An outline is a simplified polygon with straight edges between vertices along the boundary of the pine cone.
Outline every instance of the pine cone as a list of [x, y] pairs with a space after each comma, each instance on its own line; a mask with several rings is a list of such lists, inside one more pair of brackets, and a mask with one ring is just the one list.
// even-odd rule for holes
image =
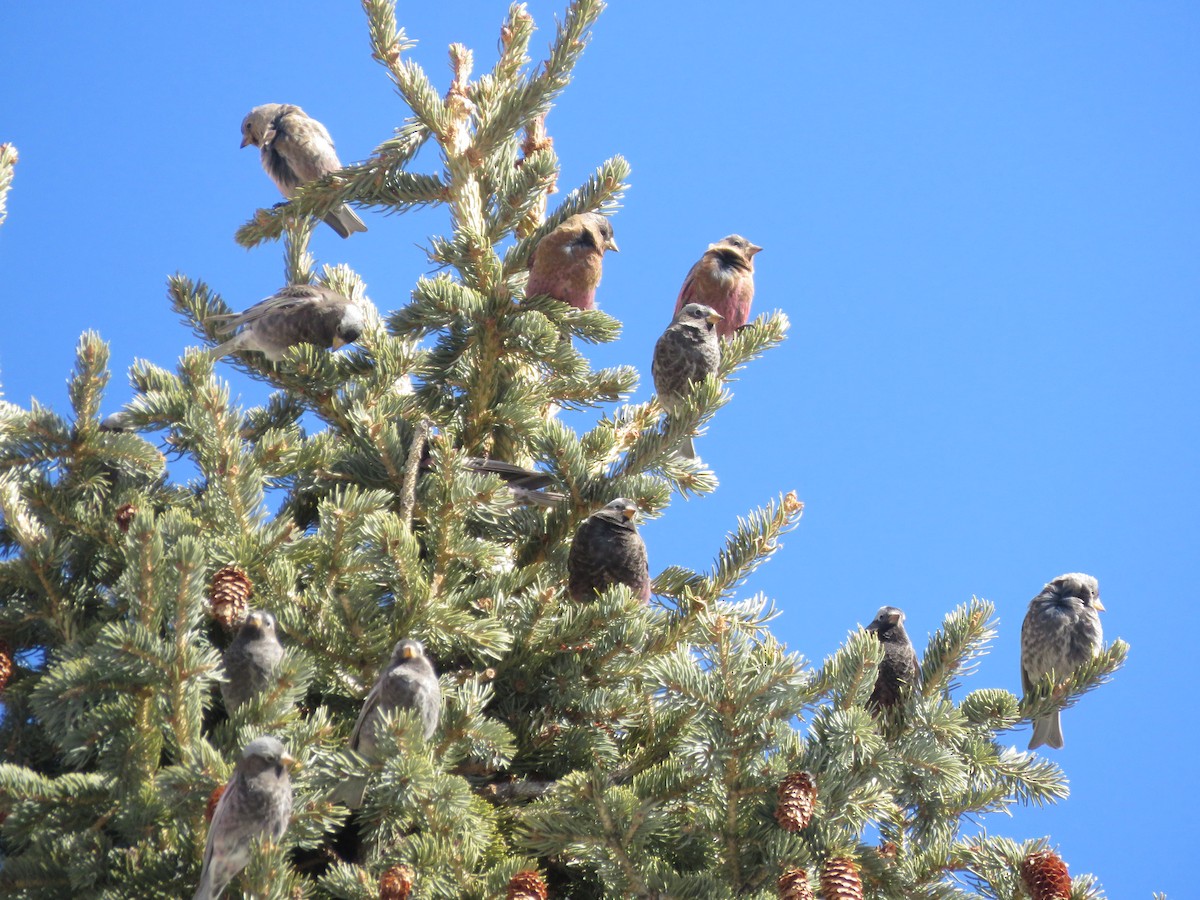
[[814, 900], [814, 894], [808, 880], [807, 872], [802, 869], [788, 869], [777, 881], [777, 888], [779, 896], [783, 900]]
[[205, 818], [207, 822], [211, 822], [217, 806], [220, 799], [226, 789], [227, 785], [222, 784], [213, 790], [207, 802], [205, 812]]
[[0, 639], [0, 693], [5, 689], [14, 671], [14, 662], [10, 645], [6, 642]]
[[410, 895], [413, 883], [413, 870], [406, 865], [394, 865], [384, 872], [380, 879], [379, 888], [379, 900], [407, 900]]
[[820, 877], [821, 896], [826, 900], [863, 900], [864, 895], [862, 884], [854, 859], [844, 857], [827, 860], [822, 869]]
[[231, 631], [239, 625], [246, 615], [248, 602], [253, 592], [253, 584], [243, 571], [233, 566], [227, 566], [214, 574], [210, 586], [210, 604], [213, 617], [227, 630]]
[[1021, 868], [1021, 877], [1033, 900], [1068, 900], [1071, 890], [1071, 881], [1066, 863], [1052, 851], [1047, 850], [1031, 854], [1023, 862]]
[[137, 511], [136, 507], [130, 503], [126, 503], [117, 509], [115, 516], [116, 523], [122, 533], [127, 533], [131, 523]]
[[787, 775], [777, 788], [779, 801], [774, 816], [782, 829], [792, 832], [797, 832], [805, 828], [811, 821], [817, 792], [811, 777], [806, 771]]
[[507, 889], [506, 900], [548, 900], [548, 889], [546, 883], [537, 871], [524, 870], [515, 874], [510, 881]]

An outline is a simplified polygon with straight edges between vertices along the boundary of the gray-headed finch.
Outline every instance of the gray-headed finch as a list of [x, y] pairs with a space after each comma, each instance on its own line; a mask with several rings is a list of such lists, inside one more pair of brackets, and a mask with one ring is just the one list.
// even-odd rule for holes
[[601, 279], [603, 256], [607, 250], [618, 251], [610, 221], [603, 215], [589, 212], [573, 215], [540, 239], [529, 259], [529, 274], [525, 293], [527, 297], [548, 295], [577, 309], [588, 310], [596, 308], [595, 293]]
[[680, 290], [675, 309], [675, 316], [689, 303], [697, 303], [711, 307], [722, 316], [718, 329], [721, 339], [729, 339], [748, 322], [754, 294], [754, 256], [763, 249], [737, 234], [732, 234], [711, 245], [689, 271]]
[[[342, 168], [331, 137], [325, 126], [309, 116], [298, 106], [272, 103], [257, 106], [246, 115], [241, 126], [242, 148], [251, 145], [260, 148], [262, 166], [285, 198], [291, 199], [299, 186]], [[344, 239], [352, 233], [367, 231], [365, 224], [347, 205], [343, 204], [325, 216], [324, 221]]]

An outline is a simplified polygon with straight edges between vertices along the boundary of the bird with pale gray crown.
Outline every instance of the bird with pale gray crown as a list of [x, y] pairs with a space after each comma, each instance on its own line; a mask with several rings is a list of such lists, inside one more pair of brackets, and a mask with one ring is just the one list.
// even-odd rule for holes
[[223, 654], [224, 679], [221, 683], [221, 691], [227, 711], [232, 712], [256, 695], [265, 691], [275, 683], [284, 651], [277, 635], [275, 618], [271, 613], [259, 610], [251, 610], [241, 625], [237, 635]]
[[917, 685], [919, 674], [919, 665], [915, 651], [903, 625], [905, 615], [901, 609], [885, 605], [879, 609], [876, 616], [865, 630], [874, 633], [884, 647], [884, 658], [879, 664], [876, 682], [867, 704], [868, 708], [876, 710], [889, 708], [901, 702], [908, 691]]
[[[710, 307], [696, 303], [689, 303], [678, 312], [673, 322], [656, 342], [652, 363], [652, 375], [660, 402], [669, 416], [684, 399], [691, 385], [717, 373], [721, 357], [717, 326], [723, 317]], [[679, 449], [683, 456], [694, 459], [696, 455], [692, 438], [688, 435]]]
[[528, 259], [529, 274], [525, 293], [528, 298], [545, 294], [580, 310], [596, 309], [595, 294], [602, 276], [602, 259], [607, 250], [619, 252], [610, 220], [599, 213], [590, 212], [572, 215], [540, 239]]
[[651, 594], [651, 583], [646, 546], [633, 521], [638, 511], [635, 502], [625, 498], [617, 498], [584, 520], [579, 526], [572, 541], [567, 560], [569, 595], [576, 601], [594, 601], [598, 594], [614, 584], [624, 584], [633, 589], [634, 595], [644, 602], [648, 602]]
[[[1047, 674], [1058, 680], [1063, 680], [1101, 651], [1103, 636], [1099, 613], [1105, 609], [1100, 600], [1097, 578], [1083, 573], [1068, 573], [1053, 579], [1030, 601], [1021, 632], [1021, 673], [1023, 689], [1027, 693]], [[1044, 745], [1060, 750], [1064, 745], [1059, 710], [1033, 720], [1033, 732], [1029, 746], [1031, 750]]]
[[263, 836], [277, 843], [285, 832], [291, 816], [293, 799], [289, 770], [294, 761], [280, 741], [273, 736], [261, 736], [247, 744], [215, 808], [209, 830], [199, 885], [192, 900], [216, 900], [228, 884], [249, 863], [251, 842]]
[[[423, 736], [428, 741], [436, 731], [440, 719], [441, 692], [437, 674], [421, 642], [405, 638], [395, 645], [389, 660], [364, 702], [350, 737], [349, 748], [367, 759], [376, 759], [377, 728], [383, 714], [404, 709], [416, 710], [423, 727]], [[352, 778], [341, 784], [332, 799], [356, 810], [362, 805], [366, 784], [364, 779]]]
[[718, 326], [718, 333], [722, 339], [728, 339], [747, 324], [754, 295], [754, 268], [753, 257], [763, 249], [739, 235], [733, 234], [710, 246], [689, 271], [678, 295], [675, 311], [676, 316], [688, 303], [699, 303], [710, 307], [723, 317]]
[[[272, 103], [257, 106], [246, 115], [241, 126], [242, 148], [251, 145], [260, 148], [262, 166], [285, 198], [291, 199], [299, 186], [322, 177], [341, 168], [331, 136], [323, 124], [309, 116], [299, 106]], [[324, 216], [324, 221], [344, 239], [354, 232], [366, 232], [366, 225], [345, 203]]]
[[290, 347], [307, 344], [327, 349], [337, 349], [358, 339], [365, 327], [362, 309], [353, 301], [324, 286], [309, 284], [298, 284], [284, 287], [274, 295], [240, 313], [210, 315], [206, 321], [218, 324], [218, 329], [226, 333], [237, 328], [241, 329], [234, 337], [206, 351], [210, 358], [216, 359], [235, 352], [260, 351], [271, 361], [279, 362]]

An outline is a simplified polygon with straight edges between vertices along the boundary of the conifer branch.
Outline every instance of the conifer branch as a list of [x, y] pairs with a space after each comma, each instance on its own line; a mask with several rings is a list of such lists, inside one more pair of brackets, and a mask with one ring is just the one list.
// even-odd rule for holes
[[927, 698], [939, 693], [948, 694], [955, 685], [955, 678], [970, 675], [987, 645], [996, 635], [993, 603], [973, 597], [969, 603], [960, 606], [947, 616], [941, 629], [930, 637], [921, 667], [921, 691]]
[[1086, 693], [1109, 681], [1111, 677], [1124, 663], [1130, 646], [1122, 639], [1116, 639], [1088, 662], [1080, 666], [1066, 677], [1057, 679], [1051, 675], [1044, 676], [1020, 702], [1020, 714], [1023, 720], [1035, 719], [1072, 706]]

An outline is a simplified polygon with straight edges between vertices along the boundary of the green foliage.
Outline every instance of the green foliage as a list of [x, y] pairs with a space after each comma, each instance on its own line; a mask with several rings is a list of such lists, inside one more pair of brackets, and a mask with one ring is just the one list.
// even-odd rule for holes
[[[659, 402], [627, 403], [639, 375], [631, 366], [593, 371], [580, 346], [615, 340], [621, 324], [609, 315], [523, 294], [527, 260], [537, 241], [574, 212], [616, 209], [630, 168], [618, 155], [547, 212], [559, 169], [552, 147], [532, 138], [569, 79], [603, 3], [571, 1], [544, 60], [530, 64], [531, 19], [521, 3], [509, 9], [494, 69], [471, 81], [471, 52], [451, 46], [452, 82], [444, 96], [405, 53], [411, 46], [388, 0], [364, 0], [372, 50], [412, 114], [369, 158], [301, 188], [291, 202], [257, 213], [236, 235], [247, 248], [282, 237], [286, 280], [324, 283], [361, 304], [368, 322], [356, 346], [336, 355], [300, 346], [275, 364], [249, 352], [221, 362], [274, 388], [264, 405], [242, 410], [209, 354], [186, 350], [174, 372], [139, 360], [129, 372], [136, 396], [106, 428], [98, 420], [108, 376], [108, 347], [93, 333], [82, 336], [69, 386], [70, 418], [39, 407], [0, 406], [0, 637], [17, 651], [17, 669], [5, 692], [0, 773], [0, 887], [9, 897], [181, 897], [197, 879], [207, 829], [203, 810], [250, 738], [277, 733], [304, 766], [294, 775], [295, 813], [281, 846], [258, 845], [231, 895], [373, 898], [388, 866], [411, 866], [418, 897], [500, 897], [518, 870], [541, 869], [557, 897], [771, 897], [779, 873], [841, 856], [854, 858], [872, 897], [1018, 897], [1020, 860], [1042, 845], [991, 838], [973, 824], [984, 814], [1066, 797], [1066, 779], [1054, 763], [1001, 745], [1002, 734], [1029, 718], [1069, 704], [1116, 672], [1128, 649], [1120, 640], [1059, 683], [1042, 682], [1024, 699], [987, 686], [957, 697], [994, 634], [991, 604], [975, 599], [950, 613], [924, 653], [921, 688], [878, 716], [865, 708], [883, 651], [874, 636], [858, 630], [816, 670], [771, 635], [771, 601], [738, 591], [798, 523], [803, 505], [790, 493], [740, 517], [706, 573], [656, 561], [655, 604], [645, 605], [619, 584], [588, 604], [572, 603], [564, 589], [568, 546], [582, 519], [616, 496], [633, 498], [644, 516], [669, 515], [673, 495], [714, 491], [717, 474], [676, 450], [731, 402], [734, 376], [784, 340], [789, 322], [781, 311], [762, 315], [725, 344], [719, 373], [696, 386], [663, 426]], [[307, 248], [314, 220], [343, 202], [386, 212], [445, 206], [451, 231], [429, 239], [429, 260], [442, 269], [380, 315], [359, 275], [344, 266], [319, 265]], [[276, 686], [229, 715], [220, 702], [221, 652], [231, 639], [210, 616], [210, 579], [226, 565], [247, 573], [255, 605], [275, 613], [286, 649]], [[372, 761], [345, 750], [358, 711], [395, 641], [419, 636], [440, 668], [444, 701], [439, 730], [428, 743], [411, 713], [386, 716]], [[200, 341], [218, 342], [215, 318], [230, 309], [208, 283], [177, 273], [168, 280], [169, 302]], [[499, 477], [478, 472], [471, 458], [486, 455], [543, 470], [561, 502], [524, 507]], [[818, 785], [812, 824], [786, 832], [775, 819], [780, 781], [802, 770]], [[366, 779], [366, 804], [353, 817], [331, 798], [344, 778]], [[554, 418], [554, 407], [601, 408], [596, 425], [581, 435]], [[443, 166], [436, 175], [408, 171], [419, 147], [435, 144]], [[0, 215], [14, 155], [0, 148]], [[176, 480], [149, 432], [190, 474]], [[1086, 875], [1072, 896], [1100, 896]], [[883, 855], [867, 839], [876, 833], [895, 850]]]

